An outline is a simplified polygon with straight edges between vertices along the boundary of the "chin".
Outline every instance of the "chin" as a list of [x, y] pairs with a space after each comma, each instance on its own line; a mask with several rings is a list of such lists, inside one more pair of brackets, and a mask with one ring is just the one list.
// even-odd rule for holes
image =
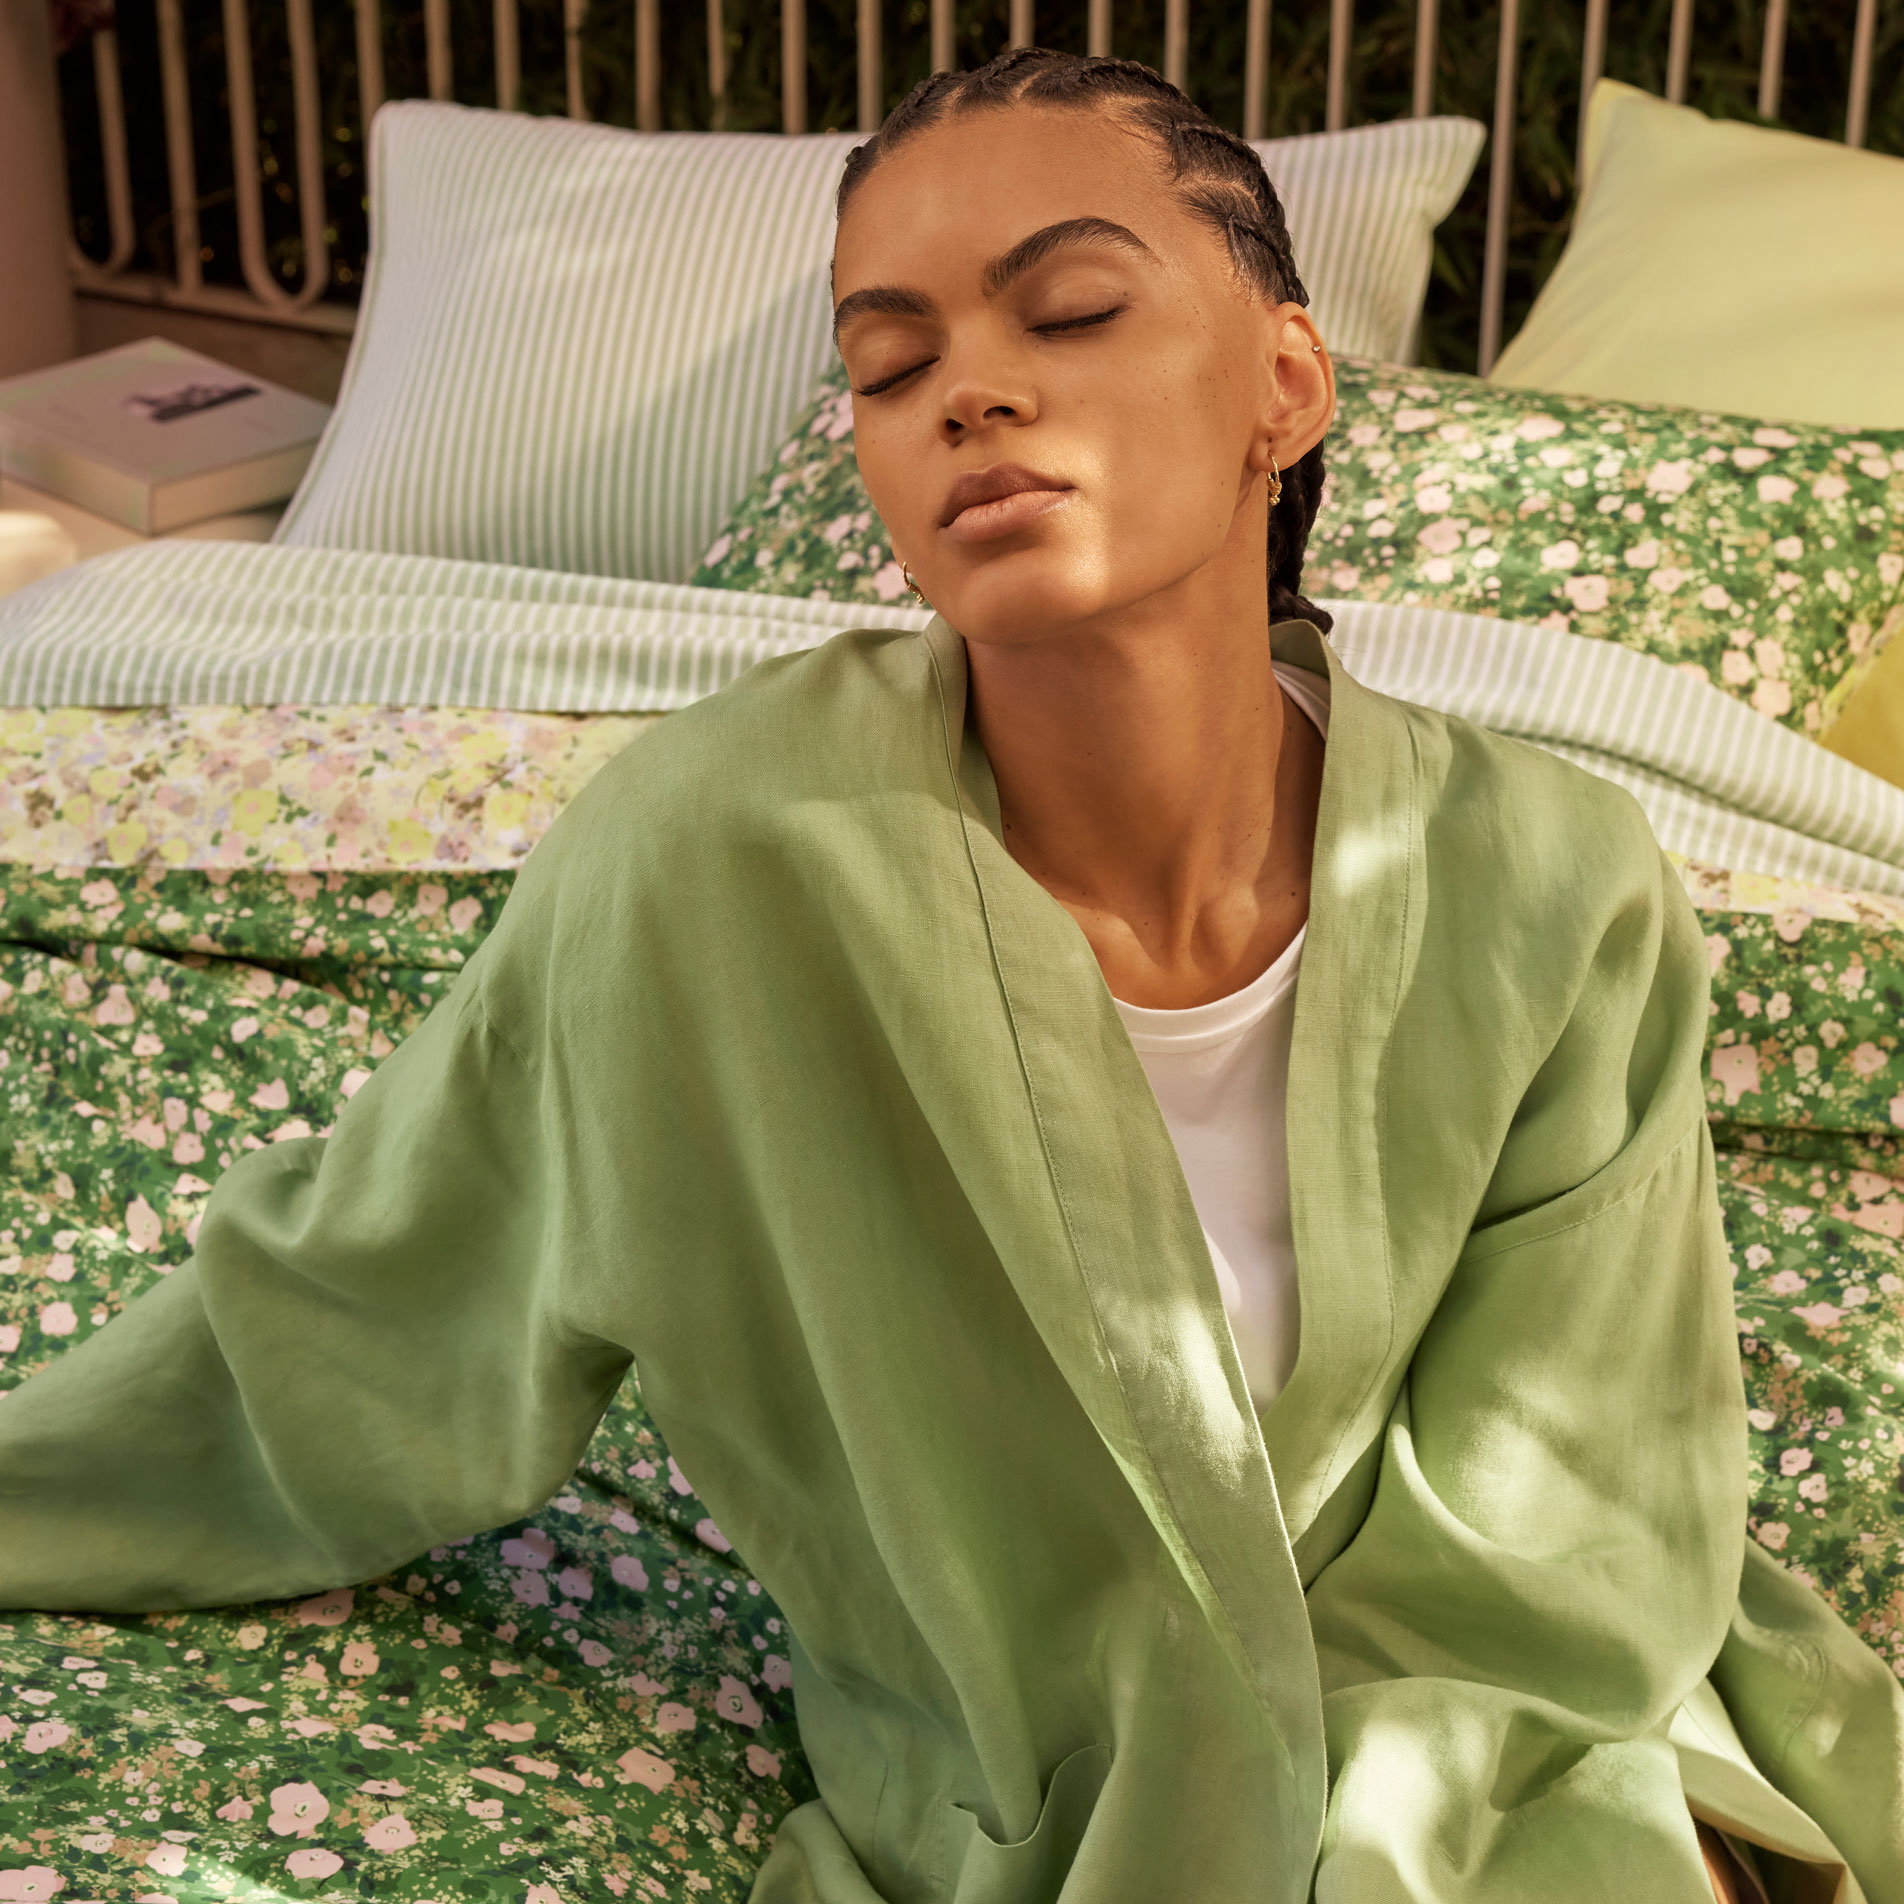
[[966, 567], [942, 583], [942, 594], [927, 591], [936, 611], [969, 642], [985, 645], [1024, 645], [1058, 636], [1120, 604], [1099, 563], [1082, 561], [1072, 552], [1034, 548]]

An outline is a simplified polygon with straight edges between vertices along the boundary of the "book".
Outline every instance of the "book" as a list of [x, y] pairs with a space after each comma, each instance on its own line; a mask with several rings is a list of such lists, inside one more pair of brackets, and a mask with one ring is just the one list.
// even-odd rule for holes
[[331, 408], [155, 336], [0, 382], [0, 472], [143, 534], [161, 534], [211, 516], [261, 507], [288, 498], [304, 474]]

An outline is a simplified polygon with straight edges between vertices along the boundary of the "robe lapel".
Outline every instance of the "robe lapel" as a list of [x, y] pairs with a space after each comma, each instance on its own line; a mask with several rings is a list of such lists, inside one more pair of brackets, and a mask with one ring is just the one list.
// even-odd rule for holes
[[1275, 629], [1271, 647], [1277, 659], [1329, 676], [1332, 704], [1312, 871], [1310, 909], [1293, 1025], [1286, 1133], [1300, 1305], [1299, 1354], [1289, 1382], [1262, 1419], [1264, 1439], [1305, 1585], [1349, 1539], [1367, 1506], [1398, 1361], [1409, 1352], [1398, 1331], [1387, 1132], [1386, 1060], [1420, 928], [1425, 843], [1415, 734], [1404, 707], [1355, 683], [1321, 634], [1304, 622]]

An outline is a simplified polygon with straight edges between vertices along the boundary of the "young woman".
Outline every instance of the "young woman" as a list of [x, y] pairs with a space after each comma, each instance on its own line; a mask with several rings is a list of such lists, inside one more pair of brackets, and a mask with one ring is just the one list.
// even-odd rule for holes
[[1743, 1539], [1743, 1401], [1699, 1077], [1707, 983], [1696, 922], [1629, 798], [1544, 754], [1361, 689], [1341, 671], [1297, 589], [1333, 389], [1273, 196], [1252, 154], [1141, 67], [1022, 53], [922, 87], [850, 163], [834, 286], [866, 484], [937, 620], [924, 636], [848, 635], [672, 718], [598, 777], [532, 857], [498, 928], [442, 1007], [353, 1100], [332, 1137], [259, 1150], [217, 1187], [191, 1264], [0, 1407], [0, 1605], [141, 1609], [312, 1592], [533, 1509], [561, 1483], [632, 1358], [660, 1429], [791, 1622], [801, 1729], [822, 1797], [784, 1825], [755, 1893], [772, 1904], [1446, 1901], [1687, 1904], [1742, 1881], [1694, 1815], [1774, 1850], [1848, 1863], [1879, 1904], [1904, 1899], [1904, 1732], [1896, 1683], [1816, 1599]]

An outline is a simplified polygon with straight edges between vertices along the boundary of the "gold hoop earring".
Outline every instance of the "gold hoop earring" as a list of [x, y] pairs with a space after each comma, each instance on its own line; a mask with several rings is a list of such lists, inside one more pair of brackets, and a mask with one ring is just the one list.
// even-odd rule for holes
[[1272, 448], [1270, 452], [1270, 464], [1268, 496], [1269, 506], [1273, 509], [1279, 505], [1283, 491], [1283, 483]]
[[908, 565], [901, 563], [902, 580], [906, 589], [921, 606], [928, 605], [927, 600], [912, 574]]

